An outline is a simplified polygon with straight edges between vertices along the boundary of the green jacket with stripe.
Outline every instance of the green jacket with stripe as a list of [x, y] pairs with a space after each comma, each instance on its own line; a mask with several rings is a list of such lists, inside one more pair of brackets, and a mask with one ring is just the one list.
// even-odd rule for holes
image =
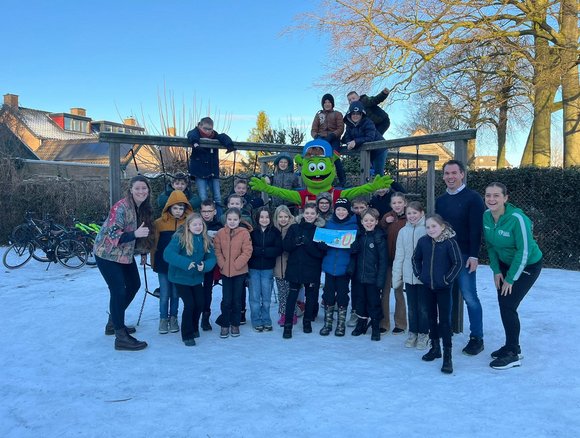
[[538, 262], [542, 257], [542, 253], [532, 235], [532, 222], [522, 211], [511, 204], [506, 202], [505, 213], [495, 222], [490, 210], [486, 210], [483, 215], [484, 237], [488, 251], [491, 267], [495, 275], [501, 273], [499, 263], [500, 261], [510, 267], [504, 280], [511, 285], [518, 280], [526, 266]]

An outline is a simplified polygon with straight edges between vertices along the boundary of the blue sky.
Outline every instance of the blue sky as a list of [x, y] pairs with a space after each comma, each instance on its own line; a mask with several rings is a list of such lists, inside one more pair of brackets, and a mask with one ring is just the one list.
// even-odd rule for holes
[[[314, 32], [296, 31], [282, 34], [285, 29], [296, 24], [298, 14], [315, 11], [320, 6], [317, 0], [269, 1], [264, 0], [246, 1], [122, 1], [76, 2], [59, 0], [50, 2], [36, 1], [9, 2], [3, 6], [3, 64], [0, 70], [0, 92], [20, 95], [20, 106], [66, 113], [71, 107], [83, 107], [92, 119], [118, 121], [132, 115], [146, 125], [152, 134], [159, 123], [158, 97], [163, 95], [164, 86], [173, 97], [180, 115], [185, 102], [186, 116], [193, 111], [194, 101], [204, 116], [209, 111], [217, 122], [231, 120], [228, 132], [236, 141], [246, 140], [260, 110], [266, 111], [274, 127], [287, 124], [290, 118], [309, 127], [316, 111], [320, 110], [320, 98], [326, 92], [336, 90], [317, 87], [324, 80], [329, 44], [328, 39]], [[397, 122], [406, 116], [405, 105], [398, 103], [387, 107], [394, 124], [385, 137], [395, 138]], [[347, 107], [345, 94], [334, 92], [337, 109], [344, 111]], [[374, 89], [358, 91], [376, 93], [389, 84], [377, 83]], [[521, 149], [507, 158], [512, 162], [519, 162]], [[179, 127], [178, 132], [194, 127]]]

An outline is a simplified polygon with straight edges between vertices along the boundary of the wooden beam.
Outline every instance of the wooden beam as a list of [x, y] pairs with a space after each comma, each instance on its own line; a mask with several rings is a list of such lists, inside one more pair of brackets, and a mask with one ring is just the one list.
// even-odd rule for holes
[[120, 156], [120, 143], [109, 143], [109, 175], [110, 197], [110, 206], [112, 207], [117, 201], [121, 199], [121, 179]]

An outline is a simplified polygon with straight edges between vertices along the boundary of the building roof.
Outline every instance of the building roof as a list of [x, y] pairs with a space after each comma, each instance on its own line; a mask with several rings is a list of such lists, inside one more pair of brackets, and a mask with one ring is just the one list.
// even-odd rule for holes
[[42, 140], [76, 140], [89, 139], [96, 140], [97, 136], [94, 134], [83, 133], [64, 130], [49, 117], [50, 112], [20, 107], [14, 113], [31, 131], [36, 137]]

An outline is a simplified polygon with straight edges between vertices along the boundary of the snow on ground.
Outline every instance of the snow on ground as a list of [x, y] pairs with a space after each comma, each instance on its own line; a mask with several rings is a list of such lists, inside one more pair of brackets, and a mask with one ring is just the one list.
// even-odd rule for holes
[[[490, 268], [481, 266], [478, 272], [479, 293], [484, 307], [485, 351], [474, 358], [460, 354], [468, 339], [468, 332], [454, 336], [454, 372], [451, 376], [440, 373], [441, 361], [423, 363], [420, 350], [403, 348], [405, 336], [384, 336], [381, 342], [370, 342], [370, 336], [352, 337], [349, 330], [344, 338], [320, 336], [321, 318], [314, 324], [314, 333], [305, 336], [298, 325], [291, 340], [283, 340], [279, 326], [271, 333], [254, 333], [249, 325], [242, 326], [240, 338], [219, 339], [217, 330], [202, 333], [195, 347], [184, 347], [179, 334], [158, 335], [158, 300], [148, 295], [137, 336], [150, 344], [141, 352], [118, 352], [113, 349], [114, 338], [103, 335], [108, 303], [107, 287], [95, 267], [74, 271], [52, 264], [47, 272], [44, 265], [33, 261], [17, 271], [1, 270], [0, 293], [3, 304], [3, 334], [0, 338], [0, 437], [142, 437], [171, 436], [178, 437], [363, 436], [576, 436], [580, 428], [580, 389], [578, 373], [579, 294], [580, 272], [545, 269], [521, 307], [523, 367], [500, 371], [489, 368], [489, 352], [504, 344]], [[136, 324], [144, 295], [142, 288], [127, 313], [127, 324]], [[215, 287], [212, 319], [218, 315], [221, 288]], [[149, 290], [157, 286], [156, 276], [148, 269]], [[273, 303], [272, 316], [276, 316], [277, 305]]]

